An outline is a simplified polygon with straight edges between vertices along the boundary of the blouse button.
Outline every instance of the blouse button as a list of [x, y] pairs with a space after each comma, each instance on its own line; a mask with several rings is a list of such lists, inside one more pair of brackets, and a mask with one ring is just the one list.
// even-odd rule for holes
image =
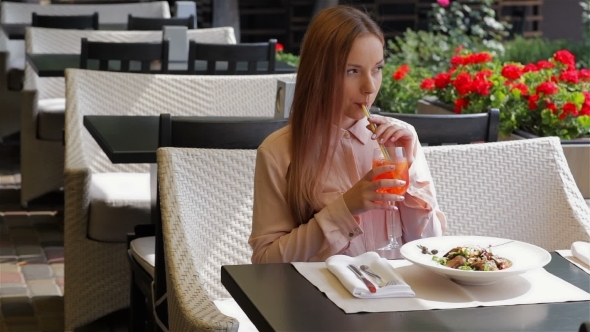
[[361, 230], [357, 228], [358, 229], [356, 229], [353, 231], [357, 234], [360, 234], [361, 232]]
[[349, 132], [347, 131], [344, 132], [344, 137], [349, 138], [350, 136]]
[[350, 232], [349, 235], [349, 237], [352, 237], [350, 238], [354, 237], [354, 233], [352, 232]]

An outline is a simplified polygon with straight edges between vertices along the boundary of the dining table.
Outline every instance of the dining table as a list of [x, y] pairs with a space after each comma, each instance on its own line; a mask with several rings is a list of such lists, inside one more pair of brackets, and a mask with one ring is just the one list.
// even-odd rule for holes
[[[263, 331], [504, 331], [566, 331], [577, 332], [583, 322], [590, 321], [590, 301], [518, 305], [477, 307], [462, 309], [448, 309], [347, 314], [297, 271], [293, 265], [288, 263], [225, 265], [221, 267], [221, 282], [258, 330]], [[585, 291], [590, 293], [590, 275], [561, 256], [552, 251], [550, 263], [545, 266], [546, 271]]]
[[[40, 77], [64, 77], [66, 68], [80, 68], [80, 54], [26, 54], [27, 61], [35, 72]], [[185, 62], [170, 62], [169, 67], [168, 74], [187, 74], [188, 64]], [[294, 73], [296, 68], [284, 62], [275, 61], [275, 70], [277, 74]], [[195, 74], [206, 74], [207, 61], [195, 61]], [[268, 65], [268, 61], [259, 61], [256, 69], [262, 73], [266, 72]], [[99, 66], [99, 61], [89, 60], [87, 69], [98, 70]], [[241, 71], [247, 72], [247, 63], [239, 62], [237, 64], [238, 76]], [[119, 71], [120, 67], [120, 62], [111, 62], [109, 65], [111, 71]], [[217, 70], [227, 70], [227, 62], [216, 62]], [[138, 71], [140, 67], [139, 63], [130, 62], [130, 71]], [[154, 71], [155, 74], [160, 71]]]
[[[29, 23], [2, 23], [0, 26], [4, 31], [8, 38], [12, 40], [22, 40], [25, 38], [25, 34], [26, 28], [32, 25]], [[99, 23], [99, 30], [127, 30], [127, 23]]]

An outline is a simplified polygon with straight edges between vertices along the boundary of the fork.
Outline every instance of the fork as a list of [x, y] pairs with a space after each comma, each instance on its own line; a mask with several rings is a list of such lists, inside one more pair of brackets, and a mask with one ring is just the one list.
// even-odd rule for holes
[[368, 266], [366, 265], [361, 265], [360, 267], [362, 271], [368, 275], [373, 277], [379, 280], [379, 284], [378, 285], [379, 287], [383, 287], [397, 284], [397, 282], [394, 278], [394, 280], [386, 281], [377, 274], [370, 270]]

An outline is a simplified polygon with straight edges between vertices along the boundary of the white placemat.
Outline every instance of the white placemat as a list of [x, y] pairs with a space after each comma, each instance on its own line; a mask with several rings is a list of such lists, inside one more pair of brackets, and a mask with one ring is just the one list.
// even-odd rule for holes
[[541, 268], [520, 275], [505, 278], [494, 284], [485, 286], [471, 286], [459, 285], [447, 278], [413, 264], [405, 260], [388, 261], [412, 288], [416, 294], [416, 298], [399, 298], [361, 299], [353, 297], [327, 268], [325, 263], [292, 263], [296, 270], [327, 296], [330, 300], [347, 313], [370, 312], [409, 311], [440, 309], [464, 308], [482, 306], [497, 306], [542, 303], [577, 301], [590, 301], [590, 294], [549, 273]]
[[572, 254], [571, 250], [556, 250], [556, 252], [569, 261], [587, 273], [590, 274], [590, 266], [587, 265], [577, 258]]

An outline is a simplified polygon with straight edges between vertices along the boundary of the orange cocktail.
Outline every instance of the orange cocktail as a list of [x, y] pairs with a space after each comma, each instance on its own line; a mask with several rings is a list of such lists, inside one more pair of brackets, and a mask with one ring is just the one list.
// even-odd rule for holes
[[401, 195], [405, 194], [409, 184], [409, 170], [408, 163], [406, 159], [398, 159], [394, 158], [394, 159], [390, 161], [383, 159], [377, 159], [373, 160], [372, 164], [372, 168], [387, 165], [395, 165], [395, 168], [393, 170], [380, 174], [371, 180], [375, 181], [382, 179], [394, 179], [401, 180], [405, 181], [405, 185], [397, 187], [387, 188], [382, 188], [377, 190], [377, 192], [382, 193], [387, 193]]

